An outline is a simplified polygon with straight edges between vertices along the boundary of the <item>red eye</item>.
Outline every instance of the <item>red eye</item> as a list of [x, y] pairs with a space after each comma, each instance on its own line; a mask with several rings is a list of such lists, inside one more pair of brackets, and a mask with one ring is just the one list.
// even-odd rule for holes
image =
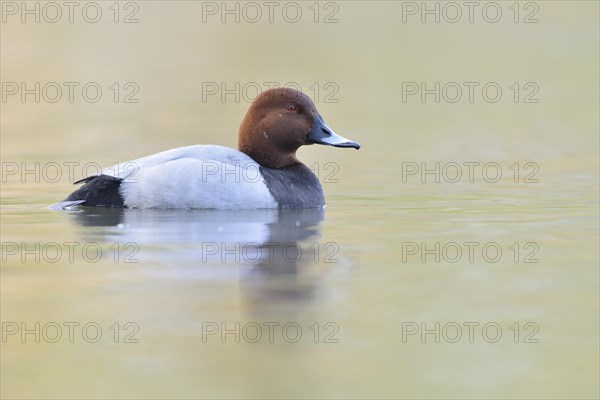
[[291, 112], [295, 112], [297, 110], [296, 106], [292, 105], [288, 105], [287, 107], [287, 111]]

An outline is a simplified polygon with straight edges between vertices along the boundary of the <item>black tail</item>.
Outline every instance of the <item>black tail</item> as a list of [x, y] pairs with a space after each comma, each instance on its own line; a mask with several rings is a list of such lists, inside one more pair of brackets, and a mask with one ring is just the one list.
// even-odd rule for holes
[[84, 206], [109, 207], [124, 207], [124, 200], [119, 191], [122, 179], [106, 175], [100, 175], [87, 180], [85, 184], [77, 190], [70, 194], [64, 201], [84, 201], [80, 204]]

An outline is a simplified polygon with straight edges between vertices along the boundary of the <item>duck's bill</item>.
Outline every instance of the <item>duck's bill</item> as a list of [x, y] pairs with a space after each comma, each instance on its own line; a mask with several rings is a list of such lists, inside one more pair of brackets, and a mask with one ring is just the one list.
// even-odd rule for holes
[[320, 117], [316, 117], [313, 127], [308, 136], [310, 143], [334, 146], [334, 147], [351, 148], [359, 149], [360, 145], [355, 142], [336, 134], [335, 132], [328, 127]]

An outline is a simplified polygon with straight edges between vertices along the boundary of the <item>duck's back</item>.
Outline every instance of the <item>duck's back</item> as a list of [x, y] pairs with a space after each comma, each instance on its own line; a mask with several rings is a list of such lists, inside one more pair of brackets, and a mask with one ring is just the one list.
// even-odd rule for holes
[[239, 208], [277, 208], [276, 204], [260, 175], [260, 165], [243, 153], [227, 147], [212, 145], [197, 145], [173, 149], [127, 162], [118, 163], [102, 171], [97, 175], [88, 177], [79, 182], [86, 182], [81, 188], [71, 194], [65, 201], [76, 202], [85, 206], [176, 209], [195, 208], [216, 209]]
[[65, 200], [86, 206], [174, 209], [188, 209], [192, 208], [213, 209], [303, 208], [324, 206], [324, 198], [320, 183], [314, 174], [303, 163], [282, 169], [271, 169], [262, 167], [246, 154], [227, 147], [212, 145], [198, 145], [174, 149], [126, 162], [119, 163], [102, 171], [97, 175], [79, 181], [86, 183]]

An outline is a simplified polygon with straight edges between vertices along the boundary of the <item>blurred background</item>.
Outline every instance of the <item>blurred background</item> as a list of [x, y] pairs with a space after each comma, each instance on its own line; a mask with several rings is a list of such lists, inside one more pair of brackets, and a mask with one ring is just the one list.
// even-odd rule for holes
[[[598, 289], [599, 3], [586, 1], [489, 2], [394, 2], [388, 1], [208, 2], [162, 1], [120, 2], [1, 2], [1, 154], [2, 161], [1, 394], [8, 398], [599, 398]], [[272, 86], [292, 86], [310, 95], [330, 128], [362, 145], [360, 151], [313, 146], [300, 149], [299, 158], [319, 175], [328, 202], [326, 212], [147, 212], [112, 210], [53, 212], [44, 208], [70, 194], [73, 182], [111, 164], [190, 144], [217, 144], [236, 148], [238, 126], [255, 94]], [[303, 256], [253, 257], [267, 242], [299, 243]], [[278, 323], [271, 342], [266, 323]], [[466, 255], [472, 242], [478, 243], [472, 259]], [[257, 324], [263, 336], [253, 344]], [[294, 323], [287, 337], [282, 327]]]

